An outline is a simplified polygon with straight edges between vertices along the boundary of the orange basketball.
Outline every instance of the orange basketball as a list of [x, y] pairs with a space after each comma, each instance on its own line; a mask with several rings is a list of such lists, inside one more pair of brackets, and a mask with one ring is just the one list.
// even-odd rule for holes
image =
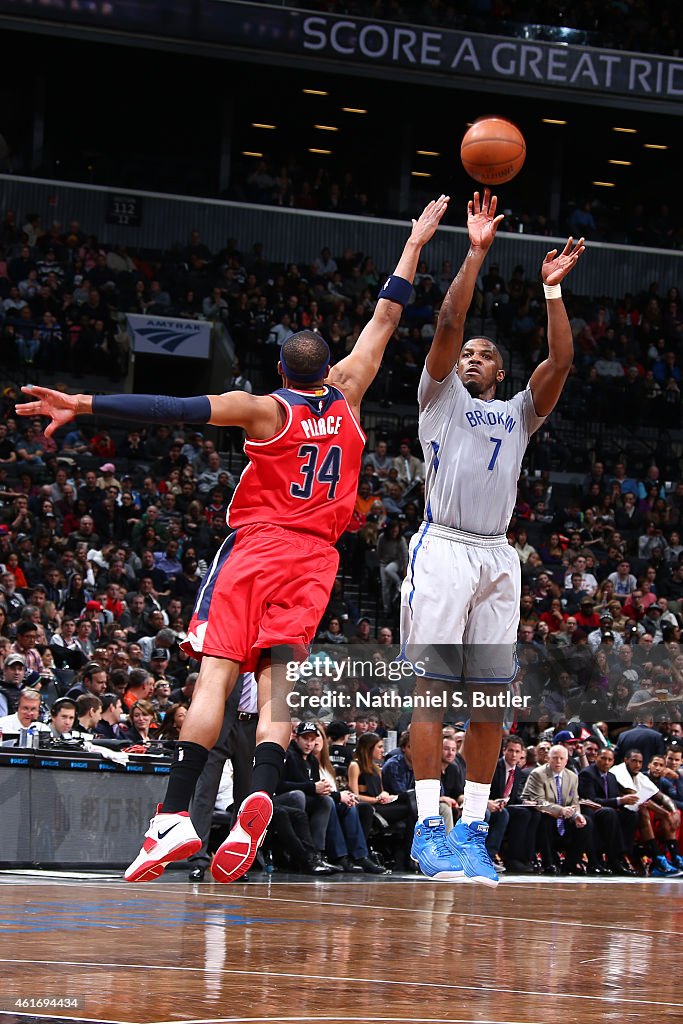
[[468, 130], [461, 143], [461, 160], [466, 171], [477, 182], [487, 185], [497, 185], [512, 180], [520, 171], [524, 163], [526, 155], [526, 147], [523, 135], [513, 123], [504, 118], [492, 116], [478, 119]]

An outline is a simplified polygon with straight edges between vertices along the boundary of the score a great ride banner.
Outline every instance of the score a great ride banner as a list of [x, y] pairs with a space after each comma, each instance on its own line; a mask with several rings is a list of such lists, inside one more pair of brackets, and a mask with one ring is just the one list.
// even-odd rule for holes
[[201, 8], [201, 33], [219, 41], [258, 50], [269, 50], [351, 62], [361, 65], [379, 65], [468, 78], [503, 82], [522, 82], [541, 86], [680, 102], [683, 97], [683, 59], [519, 39], [322, 14], [219, 0], [205, 0]]
[[174, 39], [174, 45], [180, 49], [206, 42], [258, 54], [264, 51], [297, 56], [302, 59], [321, 58], [366, 67], [378, 66], [460, 78], [476, 87], [476, 82], [515, 83], [567, 91], [679, 103], [683, 97], [683, 60], [671, 57], [467, 32], [341, 16], [231, 0], [72, 0], [68, 6], [61, 0], [0, 0], [0, 15], [4, 27], [20, 17], [26, 30], [40, 20], [82, 25], [96, 31], [116, 29], [116, 33]]

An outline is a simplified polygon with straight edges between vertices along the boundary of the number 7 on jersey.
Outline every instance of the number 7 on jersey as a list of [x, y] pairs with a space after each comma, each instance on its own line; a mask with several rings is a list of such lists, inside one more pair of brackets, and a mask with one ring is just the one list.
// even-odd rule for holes
[[502, 442], [501, 438], [490, 437], [489, 441], [494, 444], [494, 450], [487, 468], [490, 471], [492, 471], [495, 465], [500, 449]]

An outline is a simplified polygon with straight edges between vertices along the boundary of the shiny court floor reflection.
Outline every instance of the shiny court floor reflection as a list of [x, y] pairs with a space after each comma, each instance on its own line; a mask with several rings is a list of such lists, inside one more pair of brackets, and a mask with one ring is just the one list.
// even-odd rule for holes
[[[549, 1024], [566, 1015], [580, 1022], [678, 1020], [683, 1016], [678, 949], [683, 883], [560, 880], [503, 882], [495, 892], [465, 883], [438, 883], [419, 879], [289, 883], [262, 882], [224, 886], [167, 881], [129, 887], [115, 880], [37, 879], [7, 875], [0, 879], [0, 926], [2, 930], [0, 1024], [72, 1020], [141, 1024], [168, 1022], [316, 1021], [370, 1024], [374, 1021]], [[78, 999], [78, 1008], [46, 1011], [16, 1008], [15, 1000], [42, 997]]]

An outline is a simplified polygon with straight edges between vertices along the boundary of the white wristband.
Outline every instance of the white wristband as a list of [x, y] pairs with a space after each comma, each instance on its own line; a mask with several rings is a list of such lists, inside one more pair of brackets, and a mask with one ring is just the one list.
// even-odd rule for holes
[[544, 282], [543, 286], [544, 294], [546, 299], [554, 299], [561, 298], [562, 292], [560, 284], [552, 285], [546, 285]]

